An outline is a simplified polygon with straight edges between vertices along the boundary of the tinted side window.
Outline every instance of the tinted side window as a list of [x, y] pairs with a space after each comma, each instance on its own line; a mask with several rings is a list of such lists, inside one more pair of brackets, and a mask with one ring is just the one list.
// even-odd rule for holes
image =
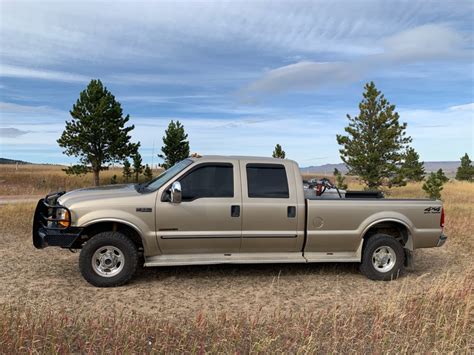
[[207, 164], [193, 170], [188, 174], [182, 178], [180, 180], [182, 187], [182, 201], [189, 201], [206, 197], [234, 197], [233, 184], [233, 168], [232, 164], [207, 165]]
[[247, 164], [246, 170], [247, 172], [248, 197], [253, 198], [289, 198], [288, 182], [285, 168], [283, 165], [275, 164]]

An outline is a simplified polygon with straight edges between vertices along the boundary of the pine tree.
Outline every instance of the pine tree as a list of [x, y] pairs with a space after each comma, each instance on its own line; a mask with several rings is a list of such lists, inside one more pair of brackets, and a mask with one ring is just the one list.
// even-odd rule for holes
[[473, 182], [474, 178], [474, 168], [472, 164], [472, 162], [467, 153], [465, 153], [465, 154], [461, 159], [461, 164], [458, 168], [456, 174], [456, 179], [462, 181], [466, 181]]
[[422, 189], [427, 193], [430, 198], [435, 199], [439, 199], [441, 198], [441, 194], [440, 194], [443, 189], [442, 185], [444, 185], [442, 181], [437, 174], [438, 173], [431, 172], [428, 178], [424, 184], [423, 183]]
[[137, 152], [132, 156], [133, 162], [133, 172], [135, 176], [135, 181], [137, 184], [139, 175], [143, 172], [142, 158], [140, 154]]
[[125, 182], [128, 182], [129, 180], [132, 176], [131, 166], [129, 160], [127, 159], [125, 159], [123, 163], [123, 170], [122, 174]]
[[400, 124], [398, 114], [395, 110], [395, 105], [391, 105], [381, 92], [377, 90], [374, 83], [366, 83], [363, 99], [359, 105], [359, 115], [354, 117], [347, 115], [350, 124], [345, 128], [346, 136], [337, 134], [337, 143], [343, 147], [339, 150], [343, 162], [347, 165], [350, 174], [359, 176], [369, 190], [378, 189], [386, 182], [390, 184], [402, 184], [401, 173], [401, 167], [404, 157], [404, 152], [407, 146], [411, 141], [411, 137], [406, 136], [406, 123]]
[[281, 148], [280, 144], [276, 144], [275, 148], [272, 155], [273, 158], [278, 158], [285, 159], [286, 155], [285, 151], [283, 151], [282, 146]]
[[404, 178], [405, 178], [409, 181], [414, 181], [418, 182], [423, 180], [425, 173], [424, 167], [424, 163], [419, 161], [419, 156], [417, 152], [411, 147], [409, 147], [406, 152], [405, 159], [403, 163], [401, 172]]
[[144, 174], [146, 181], [149, 181], [153, 179], [153, 175], [152, 170], [148, 164], [145, 165]]
[[449, 181], [449, 178], [445, 175], [443, 170], [440, 167], [436, 173], [437, 177], [443, 182], [443, 184]]
[[336, 185], [339, 189], [346, 190], [347, 190], [348, 186], [345, 182], [345, 178], [340, 171], [336, 168], [335, 167], [333, 174], [335, 176], [336, 180]]
[[139, 148], [139, 143], [135, 144], [130, 142], [131, 137], [129, 133], [134, 129], [133, 125], [127, 127], [129, 115], [123, 116], [121, 105], [107, 89], [100, 80], [92, 80], [85, 90], [81, 92], [79, 98], [70, 112], [72, 120], [66, 122], [66, 127], [58, 141], [59, 146], [63, 148], [66, 155], [79, 157], [80, 165], [86, 168], [90, 167], [94, 175], [94, 182], [97, 187], [100, 181], [99, 177], [100, 171], [106, 169], [110, 163], [121, 161], [135, 152]]
[[189, 143], [187, 139], [188, 135], [185, 133], [183, 125], [177, 120], [176, 123], [172, 120], [169, 124], [164, 136], [163, 139], [164, 146], [161, 149], [163, 153], [158, 155], [160, 158], [164, 159], [164, 163], [162, 165], [166, 170], [178, 162], [188, 157], [190, 152]]

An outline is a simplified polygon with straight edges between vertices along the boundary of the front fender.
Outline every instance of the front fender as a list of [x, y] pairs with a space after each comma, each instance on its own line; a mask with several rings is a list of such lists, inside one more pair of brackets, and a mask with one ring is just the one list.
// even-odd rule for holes
[[115, 209], [106, 209], [104, 210], [97, 210], [82, 214], [78, 211], [73, 212], [74, 215], [78, 216], [76, 223], [78, 227], [86, 228], [98, 223], [107, 222], [114, 222], [126, 225], [135, 230], [141, 238], [146, 256], [160, 254], [156, 239], [154, 228], [155, 220], [154, 213], [145, 213], [137, 215], [138, 212], [131, 213], [130, 211]]

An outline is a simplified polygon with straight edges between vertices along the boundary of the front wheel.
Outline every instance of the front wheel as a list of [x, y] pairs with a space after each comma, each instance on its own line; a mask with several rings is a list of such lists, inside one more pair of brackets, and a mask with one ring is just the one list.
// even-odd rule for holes
[[133, 276], [136, 270], [138, 263], [138, 252], [136, 247], [132, 241], [120, 232], [103, 232], [96, 235], [86, 242], [80, 253], [79, 264], [81, 273], [86, 280], [91, 284], [98, 287], [111, 287], [123, 285], [129, 281]]
[[365, 245], [363, 252], [362, 261], [360, 268], [361, 272], [370, 279], [375, 280], [382, 280], [387, 281], [398, 278], [403, 271], [405, 254], [402, 245], [394, 238], [388, 235], [380, 234], [376, 234], [369, 238]]

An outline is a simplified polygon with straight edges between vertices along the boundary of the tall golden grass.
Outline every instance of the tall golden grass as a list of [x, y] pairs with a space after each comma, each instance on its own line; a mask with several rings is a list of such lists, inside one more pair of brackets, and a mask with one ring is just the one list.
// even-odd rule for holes
[[22, 352], [27, 353], [178, 353], [415, 353], [472, 353], [474, 329], [472, 315], [472, 268], [465, 276], [444, 274], [423, 297], [407, 297], [402, 293], [389, 295], [384, 299], [375, 299], [371, 306], [363, 307], [356, 304], [348, 305], [335, 304], [330, 308], [312, 314], [281, 314], [277, 312], [270, 318], [262, 318], [260, 314], [242, 314], [235, 319], [223, 314], [212, 317], [200, 314], [178, 321], [164, 321], [154, 317], [125, 314], [70, 314], [60, 310], [34, 309], [27, 304], [5, 305], [0, 306], [0, 352], [7, 354]]
[[[91, 173], [82, 176], [72, 175], [67, 175], [63, 170], [64, 166], [54, 165], [19, 165], [18, 167], [15, 165], [6, 164], [0, 166], [0, 195], [43, 195], [55, 191], [66, 190], [70, 190], [87, 187], [93, 185], [93, 177]], [[122, 174], [122, 168], [116, 167], [105, 170], [100, 173], [100, 180], [103, 185], [110, 184], [114, 174], [117, 178], [117, 183], [125, 183]], [[159, 169], [154, 169], [152, 173], [156, 176], [162, 171]], [[144, 176], [142, 174], [139, 178], [140, 182], [144, 180]]]

